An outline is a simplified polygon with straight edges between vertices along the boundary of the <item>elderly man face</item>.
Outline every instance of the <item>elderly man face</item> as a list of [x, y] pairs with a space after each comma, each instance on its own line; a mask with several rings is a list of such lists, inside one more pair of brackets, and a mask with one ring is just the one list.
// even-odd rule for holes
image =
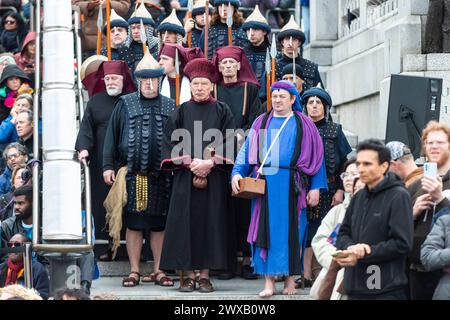
[[152, 98], [156, 97], [158, 94], [158, 86], [159, 78], [141, 78], [139, 79], [140, 83], [140, 89], [141, 93], [144, 97], [149, 99]]
[[320, 98], [318, 97], [310, 97], [309, 99], [308, 97], [307, 106], [306, 104], [308, 116], [315, 122], [319, 121], [325, 117], [325, 107]]
[[227, 78], [234, 79], [234, 77], [237, 82], [237, 74], [241, 67], [240, 62], [239, 62], [233, 58], [223, 58], [219, 63], [219, 72], [223, 74], [223, 78]]
[[267, 34], [267, 32], [261, 29], [257, 29], [249, 28], [251, 29], [247, 30], [247, 35], [248, 39], [252, 45], [257, 46], [261, 45], [264, 41], [264, 39]]
[[127, 29], [123, 27], [120, 27], [116, 26], [110, 30], [110, 36], [112, 47], [116, 47], [125, 41], [127, 36]]
[[118, 74], [109, 74], [104, 77], [105, 86], [107, 91], [108, 96], [116, 96], [122, 93], [123, 87], [123, 76]]
[[26, 112], [21, 112], [17, 115], [16, 124], [16, 129], [17, 133], [20, 138], [25, 139], [33, 134], [33, 122], [28, 113]]
[[192, 94], [194, 100], [198, 102], [204, 101], [208, 99], [210, 95], [210, 93], [212, 89], [212, 83], [208, 78], [204, 78], [198, 77], [191, 80], [190, 85], [191, 90]]
[[272, 93], [272, 106], [275, 114], [281, 116], [283, 116], [289, 114], [292, 110], [292, 105], [294, 104], [296, 97], [291, 95], [287, 90], [280, 89], [278, 90], [273, 90]]

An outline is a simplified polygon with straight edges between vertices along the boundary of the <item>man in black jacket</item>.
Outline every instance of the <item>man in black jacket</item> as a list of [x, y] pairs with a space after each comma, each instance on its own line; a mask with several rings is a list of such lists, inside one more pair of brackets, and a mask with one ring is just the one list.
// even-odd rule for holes
[[341, 266], [346, 267], [344, 278], [344, 288], [350, 299], [408, 299], [407, 291], [408, 279], [406, 273], [407, 254], [411, 251], [413, 240], [413, 223], [411, 201], [409, 194], [401, 181], [395, 174], [388, 172], [390, 160], [390, 151], [379, 140], [366, 140], [359, 145], [357, 151], [357, 164], [361, 181], [367, 185], [363, 190], [355, 194], [348, 208], [338, 235], [336, 246], [343, 251], [338, 254], [335, 259]]

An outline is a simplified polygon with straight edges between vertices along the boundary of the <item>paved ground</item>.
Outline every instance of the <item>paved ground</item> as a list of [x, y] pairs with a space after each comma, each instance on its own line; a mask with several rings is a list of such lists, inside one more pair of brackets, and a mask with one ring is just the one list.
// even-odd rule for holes
[[[207, 294], [202, 294], [198, 292], [190, 293], [180, 293], [177, 289], [179, 285], [178, 281], [175, 282], [175, 286], [169, 288], [158, 286], [152, 283], [144, 283], [132, 288], [125, 288], [121, 286], [121, 281], [122, 277], [115, 276], [113, 277], [103, 277], [94, 281], [91, 290], [91, 295], [106, 292], [114, 294], [123, 300], [211, 300], [260, 300], [258, 293], [263, 287], [264, 283], [263, 279], [255, 280], [244, 280], [240, 278], [225, 281], [212, 278], [212, 282], [217, 291]], [[277, 285], [277, 294], [270, 298], [274, 300], [309, 300], [309, 290], [298, 290], [298, 294], [293, 296], [287, 296], [280, 294], [284, 284], [280, 282]]]
[[[228, 281], [220, 280], [213, 276], [212, 281], [216, 291], [208, 294], [202, 294], [197, 291], [190, 293], [182, 293], [177, 290], [179, 283], [177, 277], [172, 277], [176, 280], [174, 287], [164, 287], [158, 286], [152, 283], [141, 283], [137, 287], [129, 288], [122, 287], [121, 282], [123, 277], [128, 275], [129, 269], [129, 265], [128, 261], [123, 261], [105, 262], [99, 262], [98, 264], [101, 276], [98, 280], [93, 281], [91, 292], [91, 296], [100, 293], [112, 293], [124, 300], [176, 300], [180, 299], [193, 300], [250, 300], [261, 299], [258, 294], [264, 286], [264, 279], [252, 280], [247, 280], [237, 277]], [[277, 294], [270, 298], [274, 300], [309, 300], [309, 289], [301, 290], [300, 288], [297, 295], [291, 296], [282, 295], [283, 283], [279, 282], [277, 284]], [[141, 274], [150, 273], [153, 269], [153, 262], [141, 262], [140, 269]]]

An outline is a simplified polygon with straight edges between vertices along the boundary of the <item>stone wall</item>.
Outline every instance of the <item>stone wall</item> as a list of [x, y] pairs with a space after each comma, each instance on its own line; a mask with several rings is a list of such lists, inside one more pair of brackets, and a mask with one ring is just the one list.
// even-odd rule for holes
[[[385, 87], [389, 88], [389, 78], [391, 74], [402, 73], [405, 65], [404, 56], [421, 54], [426, 16], [429, 0], [311, 0], [311, 42], [304, 52], [305, 57], [318, 63], [327, 89], [332, 96], [337, 117], [347, 131], [358, 136], [359, 140], [371, 137], [384, 139], [385, 135], [387, 113], [386, 93]], [[346, 22], [345, 15], [348, 7], [356, 17], [349, 28]]]

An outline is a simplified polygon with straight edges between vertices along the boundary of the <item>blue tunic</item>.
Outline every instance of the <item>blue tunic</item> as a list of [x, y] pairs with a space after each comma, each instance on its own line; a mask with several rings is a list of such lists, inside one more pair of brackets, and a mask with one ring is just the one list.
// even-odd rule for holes
[[[265, 275], [289, 275], [289, 245], [288, 241], [289, 231], [289, 185], [290, 169], [277, 168], [280, 166], [290, 166], [296, 143], [296, 134], [297, 130], [295, 118], [293, 116], [287, 123], [280, 136], [269, 155], [266, 165], [272, 165], [272, 167], [264, 169], [267, 187], [269, 218], [270, 247], [267, 252], [267, 258], [265, 262], [260, 256], [260, 248], [254, 248], [253, 253], [253, 262], [255, 269], [255, 273]], [[244, 177], [250, 175], [253, 170], [253, 166], [248, 163], [248, 155], [249, 139], [247, 139], [244, 146], [240, 151], [237, 158], [232, 172], [232, 176], [239, 174]], [[264, 144], [264, 154], [266, 153], [278, 130], [286, 118], [284, 117], [273, 117], [269, 124], [266, 138]], [[326, 172], [324, 162], [318, 173], [314, 176], [310, 178], [310, 189], [319, 189], [326, 188]], [[304, 243], [306, 227], [306, 213], [303, 208], [299, 225], [300, 240]]]

